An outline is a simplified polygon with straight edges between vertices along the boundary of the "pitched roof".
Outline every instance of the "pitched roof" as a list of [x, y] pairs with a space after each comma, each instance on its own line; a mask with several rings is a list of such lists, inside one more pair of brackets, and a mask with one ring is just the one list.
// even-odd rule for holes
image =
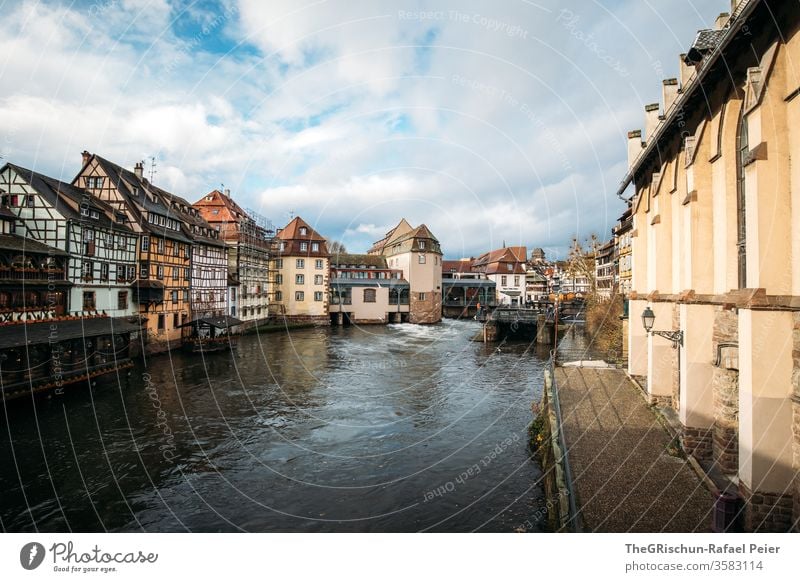
[[98, 211], [98, 219], [92, 219], [92, 224], [96, 223], [108, 228], [130, 231], [129, 227], [117, 222], [115, 218], [116, 211], [108, 204], [98, 198], [88, 191], [68, 183], [8, 162], [2, 169], [10, 168], [63, 216], [68, 219], [86, 221], [85, 217], [81, 217], [80, 210], [81, 206], [87, 206]]
[[[318, 233], [306, 222], [299, 216], [293, 219], [281, 232], [276, 235], [276, 238], [287, 241], [290, 240], [317, 241], [325, 241], [325, 238]], [[301, 227], [306, 229], [305, 234], [301, 234]]]
[[57, 248], [46, 245], [33, 239], [13, 234], [0, 234], [0, 249], [25, 253], [40, 254], [50, 254], [58, 256], [67, 256], [66, 252]]
[[367, 252], [371, 254], [376, 253], [381, 253], [386, 246], [391, 242], [395, 242], [397, 238], [413, 230], [413, 228], [405, 218], [401, 218], [400, 222], [393, 228], [389, 230], [383, 238], [378, 241], [377, 240]]
[[473, 263], [473, 259], [461, 259], [457, 260], [442, 260], [442, 271], [446, 273], [450, 272], [463, 273], [471, 272]]

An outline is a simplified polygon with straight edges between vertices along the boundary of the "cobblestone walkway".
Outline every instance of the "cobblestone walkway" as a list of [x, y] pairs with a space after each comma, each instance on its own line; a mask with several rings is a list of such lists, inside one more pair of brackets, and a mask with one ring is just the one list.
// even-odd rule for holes
[[613, 532], [677, 532], [710, 531], [713, 497], [685, 460], [669, 454], [671, 438], [633, 384], [620, 369], [556, 368], [556, 379], [560, 397], [566, 442], [584, 531]]

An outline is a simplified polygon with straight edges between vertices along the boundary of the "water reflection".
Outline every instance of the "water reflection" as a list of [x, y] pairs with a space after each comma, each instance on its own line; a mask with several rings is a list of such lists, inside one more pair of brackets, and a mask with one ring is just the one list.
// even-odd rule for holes
[[1, 523], [3, 530], [80, 531], [415, 531], [427, 529], [443, 531], [513, 531], [542, 509], [539, 467], [528, 458], [525, 434], [533, 398], [538, 398], [547, 350], [522, 342], [488, 346], [470, 341], [480, 327], [474, 322], [448, 322], [435, 326], [394, 325], [377, 327], [295, 331], [242, 338], [235, 354], [217, 354], [204, 358], [177, 353], [149, 360], [115, 383], [90, 390], [84, 386], [64, 398], [8, 409], [0, 450]]

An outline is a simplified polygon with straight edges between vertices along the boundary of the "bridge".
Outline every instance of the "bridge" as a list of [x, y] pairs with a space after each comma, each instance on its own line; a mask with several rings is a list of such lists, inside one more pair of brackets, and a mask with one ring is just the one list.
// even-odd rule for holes
[[513, 336], [530, 339], [536, 339], [537, 343], [546, 344], [552, 344], [556, 326], [556, 322], [567, 324], [583, 322], [584, 305], [583, 301], [572, 301], [558, 304], [543, 302], [524, 307], [498, 307], [491, 311], [479, 314], [477, 319], [484, 322], [483, 337], [484, 342], [490, 342]]

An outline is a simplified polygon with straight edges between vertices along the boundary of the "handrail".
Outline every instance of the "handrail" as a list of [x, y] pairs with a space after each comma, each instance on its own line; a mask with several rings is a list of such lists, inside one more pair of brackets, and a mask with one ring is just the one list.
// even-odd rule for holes
[[568, 495], [568, 519], [567, 524], [564, 524], [567, 528], [576, 533], [581, 531], [581, 523], [575, 495], [572, 473], [570, 464], [564, 434], [563, 423], [555, 371], [555, 364], [557, 353], [557, 348], [551, 350], [548, 364], [552, 385], [553, 407], [555, 412], [558, 432], [557, 436], [561, 450], [561, 457], [560, 461], [563, 467], [565, 483]]

